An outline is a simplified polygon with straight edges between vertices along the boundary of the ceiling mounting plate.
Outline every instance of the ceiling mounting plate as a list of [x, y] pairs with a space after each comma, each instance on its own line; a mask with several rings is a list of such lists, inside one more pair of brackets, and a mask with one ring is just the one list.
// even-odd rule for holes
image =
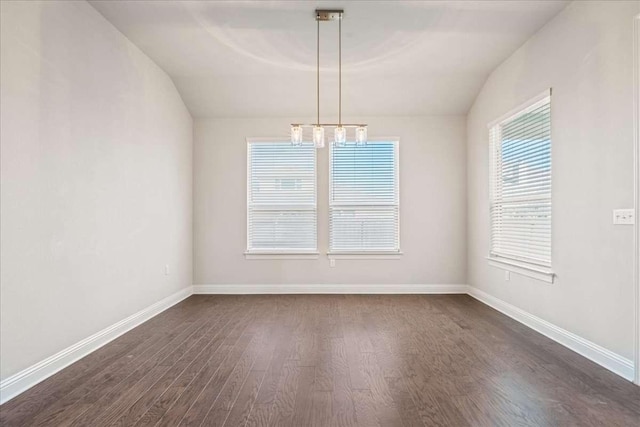
[[342, 19], [344, 11], [340, 9], [326, 10], [322, 9], [318, 9], [314, 12], [316, 12], [316, 21], [333, 21]]

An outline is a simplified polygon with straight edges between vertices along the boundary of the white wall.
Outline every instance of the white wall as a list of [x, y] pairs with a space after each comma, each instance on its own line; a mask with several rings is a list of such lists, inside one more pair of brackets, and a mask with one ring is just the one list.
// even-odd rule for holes
[[[375, 117], [346, 119], [369, 123], [369, 136], [400, 136], [401, 250], [405, 253], [401, 260], [336, 260], [336, 268], [331, 268], [325, 254], [316, 260], [245, 260], [243, 253], [246, 249], [246, 137], [281, 137], [288, 141], [289, 118], [195, 120], [194, 136], [194, 284], [466, 284], [466, 231], [465, 118], [461, 116], [439, 116], [435, 117]], [[320, 150], [318, 160], [318, 240], [321, 254], [326, 253], [328, 242], [328, 148]]]
[[[192, 120], [170, 79], [86, 2], [1, 2], [1, 10], [1, 259], [1, 375], [3, 379], [41, 360], [191, 284], [192, 262]], [[165, 264], [169, 264], [170, 276], [164, 276]]]
[[[633, 17], [640, 11], [640, 2], [577, 2], [571, 4], [491, 74], [468, 115], [468, 275], [470, 284], [520, 308], [630, 359], [633, 353], [634, 292], [633, 287], [633, 227], [612, 225], [612, 209], [633, 207], [633, 139], [632, 42]], [[510, 281], [505, 281], [501, 270], [488, 266], [485, 258], [489, 252], [488, 135], [487, 124], [548, 87], [552, 87], [553, 227], [553, 269], [557, 274], [556, 283], [549, 284], [513, 274]]]

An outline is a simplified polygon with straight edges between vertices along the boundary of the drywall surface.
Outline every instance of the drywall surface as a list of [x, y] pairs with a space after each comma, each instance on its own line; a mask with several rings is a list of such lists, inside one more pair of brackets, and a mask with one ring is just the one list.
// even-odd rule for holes
[[[471, 285], [631, 360], [633, 352], [634, 293], [633, 286], [633, 226], [612, 225], [612, 209], [633, 207], [633, 17], [640, 12], [640, 2], [623, 2], [608, 1], [604, 2], [573, 2], [491, 74], [469, 113], [467, 130], [468, 140], [468, 278]], [[487, 264], [490, 242], [489, 197], [489, 138], [487, 124], [549, 87], [552, 87], [552, 160], [553, 164], [552, 257], [553, 269], [557, 275], [555, 283], [549, 284], [513, 274], [510, 281], [506, 281], [503, 271]]]
[[194, 284], [466, 284], [466, 248], [465, 244], [466, 204], [465, 118], [461, 116], [434, 116], [430, 117], [377, 117], [344, 119], [369, 123], [369, 137], [395, 136], [400, 138], [400, 237], [403, 256], [398, 260], [336, 260], [336, 266], [332, 269], [326, 255], [328, 243], [328, 147], [318, 151], [318, 241], [320, 256], [317, 260], [246, 260], [244, 254], [246, 249], [247, 157], [246, 137], [280, 137], [288, 141], [289, 122], [311, 122], [301, 118], [223, 119], [196, 119], [194, 133]]
[[1, 250], [1, 375], [3, 379], [192, 284], [192, 120], [170, 78], [86, 2], [1, 2], [1, 10]]

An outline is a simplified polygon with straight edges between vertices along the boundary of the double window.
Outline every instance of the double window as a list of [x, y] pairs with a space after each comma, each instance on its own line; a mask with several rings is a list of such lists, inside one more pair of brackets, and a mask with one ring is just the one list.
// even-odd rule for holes
[[[247, 254], [301, 254], [317, 252], [317, 191], [316, 156], [318, 152], [310, 142], [295, 147], [288, 141], [252, 140], [248, 140], [248, 153]], [[341, 145], [330, 144], [329, 155], [329, 253], [334, 254], [376, 254], [399, 253], [399, 194], [398, 171], [398, 141], [369, 141], [366, 145], [358, 146], [352, 142]]]
[[542, 95], [514, 114], [490, 126], [490, 182], [491, 258], [504, 259], [535, 267], [551, 267], [551, 235], [552, 205], [551, 191], [552, 185], [551, 164], [551, 101], [550, 92]]

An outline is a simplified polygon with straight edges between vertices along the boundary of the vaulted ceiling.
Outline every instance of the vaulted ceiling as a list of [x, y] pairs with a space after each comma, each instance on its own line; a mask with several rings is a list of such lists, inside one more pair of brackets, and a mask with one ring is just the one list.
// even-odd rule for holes
[[[306, 117], [315, 115], [316, 47], [316, 24], [313, 11], [317, 8], [342, 8], [345, 12], [343, 23], [343, 116], [391, 115], [463, 114], [467, 112], [489, 73], [566, 5], [565, 1], [261, 1], [246, 2], [226, 1], [94, 1], [90, 3], [170, 75], [194, 117], [260, 117], [283, 116]], [[321, 23], [321, 103], [323, 116], [337, 114], [337, 22]]]

